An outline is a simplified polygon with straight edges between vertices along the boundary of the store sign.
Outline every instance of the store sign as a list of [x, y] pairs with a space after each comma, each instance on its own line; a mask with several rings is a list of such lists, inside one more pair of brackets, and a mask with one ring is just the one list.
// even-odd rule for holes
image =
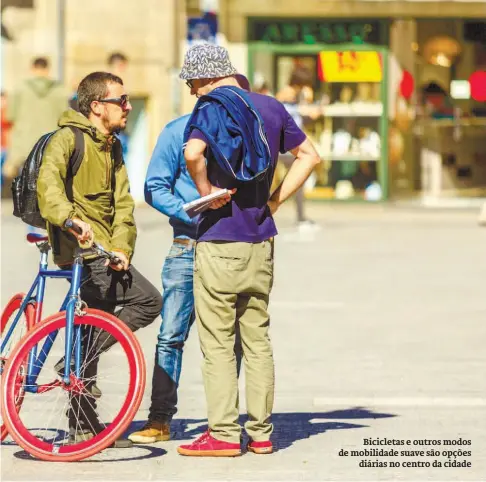
[[249, 38], [250, 41], [262, 41], [275, 44], [288, 44], [297, 43], [312, 44], [323, 43], [327, 44], [354, 43], [358, 44], [367, 43], [380, 44], [380, 22], [374, 21], [340, 22], [330, 22], [326, 20], [303, 19], [293, 20], [287, 20], [279, 19], [274, 21], [255, 19], [250, 19]]
[[340, 52], [334, 51], [324, 51], [319, 54], [319, 79], [326, 82], [381, 82], [383, 77], [381, 56], [378, 52], [372, 51], [344, 51]]
[[198, 43], [216, 43], [216, 37], [218, 29], [218, 24], [216, 15], [209, 13], [205, 13], [203, 17], [197, 18], [188, 18], [187, 23], [187, 36], [188, 44], [191, 45]]

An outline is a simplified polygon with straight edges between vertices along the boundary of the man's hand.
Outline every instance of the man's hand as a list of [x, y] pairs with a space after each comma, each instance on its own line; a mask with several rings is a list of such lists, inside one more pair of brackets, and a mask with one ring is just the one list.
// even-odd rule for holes
[[[231, 196], [236, 193], [236, 188], [231, 190], [229, 190], [231, 191], [224, 196], [212, 202], [209, 206], [210, 209], [217, 209], [222, 207], [231, 201]], [[206, 195], [216, 192], [220, 191], [222, 189], [211, 185], [210, 191]]]
[[275, 201], [271, 199], [267, 202], [267, 204], [268, 206], [272, 215], [274, 215], [278, 209], [279, 208], [279, 204]]
[[125, 253], [118, 251], [112, 251], [112, 255], [113, 254], [121, 261], [117, 264], [110, 264], [110, 261], [107, 259], [105, 262], [105, 266], [110, 266], [113, 270], [118, 271], [123, 271], [121, 270], [127, 271], [129, 267], [129, 261]]
[[79, 243], [86, 245], [82, 247], [88, 247], [92, 244], [94, 237], [92, 229], [89, 223], [84, 222], [78, 218], [73, 217], [71, 221], [81, 230], [81, 233], [78, 233], [72, 229], [69, 229], [69, 232], [75, 236]]

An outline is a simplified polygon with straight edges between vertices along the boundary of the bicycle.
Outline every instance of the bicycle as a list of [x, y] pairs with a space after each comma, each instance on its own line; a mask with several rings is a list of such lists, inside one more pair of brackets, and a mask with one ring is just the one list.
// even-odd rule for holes
[[[48, 269], [48, 254], [50, 247], [47, 237], [30, 233], [26, 239], [37, 246], [40, 252], [39, 271], [28, 293], [15, 295], [7, 306], [6, 314], [17, 312], [1, 345], [2, 375], [1, 389], [2, 407], [2, 438], [8, 432], [15, 442], [30, 454], [45, 461], [78, 461], [100, 452], [121, 436], [133, 419], [141, 403], [145, 385], [145, 363], [140, 344], [128, 327], [115, 316], [99, 310], [88, 308], [79, 296], [83, 263], [86, 256], [95, 254], [116, 263], [119, 259], [94, 242], [88, 249], [76, 248], [71, 269]], [[58, 278], [70, 280], [71, 285], [58, 313], [41, 320], [47, 278]], [[110, 350], [115, 360], [108, 368], [115, 368], [115, 377], [99, 377], [108, 369], [98, 370], [104, 343], [112, 337], [118, 342]], [[12, 337], [22, 323], [28, 328], [24, 337], [7, 353]], [[107, 398], [115, 404], [115, 409], [108, 410]], [[96, 393], [92, 386], [102, 385], [103, 390]], [[52, 428], [54, 422], [63, 425]], [[2, 338], [4, 328], [2, 315]], [[63, 406], [59, 411], [59, 400]], [[118, 381], [125, 376], [124, 382]]]

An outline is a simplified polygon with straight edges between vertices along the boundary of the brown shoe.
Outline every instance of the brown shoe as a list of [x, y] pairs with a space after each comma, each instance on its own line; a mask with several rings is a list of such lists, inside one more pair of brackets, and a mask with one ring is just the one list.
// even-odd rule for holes
[[148, 444], [160, 441], [166, 441], [170, 440], [170, 424], [152, 421], [149, 420], [140, 431], [134, 432], [129, 435], [128, 438], [130, 440], [134, 443], [141, 444]]

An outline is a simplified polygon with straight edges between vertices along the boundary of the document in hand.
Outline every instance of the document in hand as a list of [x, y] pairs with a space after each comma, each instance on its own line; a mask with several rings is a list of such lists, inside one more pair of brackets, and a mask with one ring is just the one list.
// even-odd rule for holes
[[190, 202], [183, 205], [183, 208], [190, 217], [194, 217], [208, 209], [210, 204], [217, 199], [218, 199], [231, 192], [227, 189], [222, 189], [218, 191]]

